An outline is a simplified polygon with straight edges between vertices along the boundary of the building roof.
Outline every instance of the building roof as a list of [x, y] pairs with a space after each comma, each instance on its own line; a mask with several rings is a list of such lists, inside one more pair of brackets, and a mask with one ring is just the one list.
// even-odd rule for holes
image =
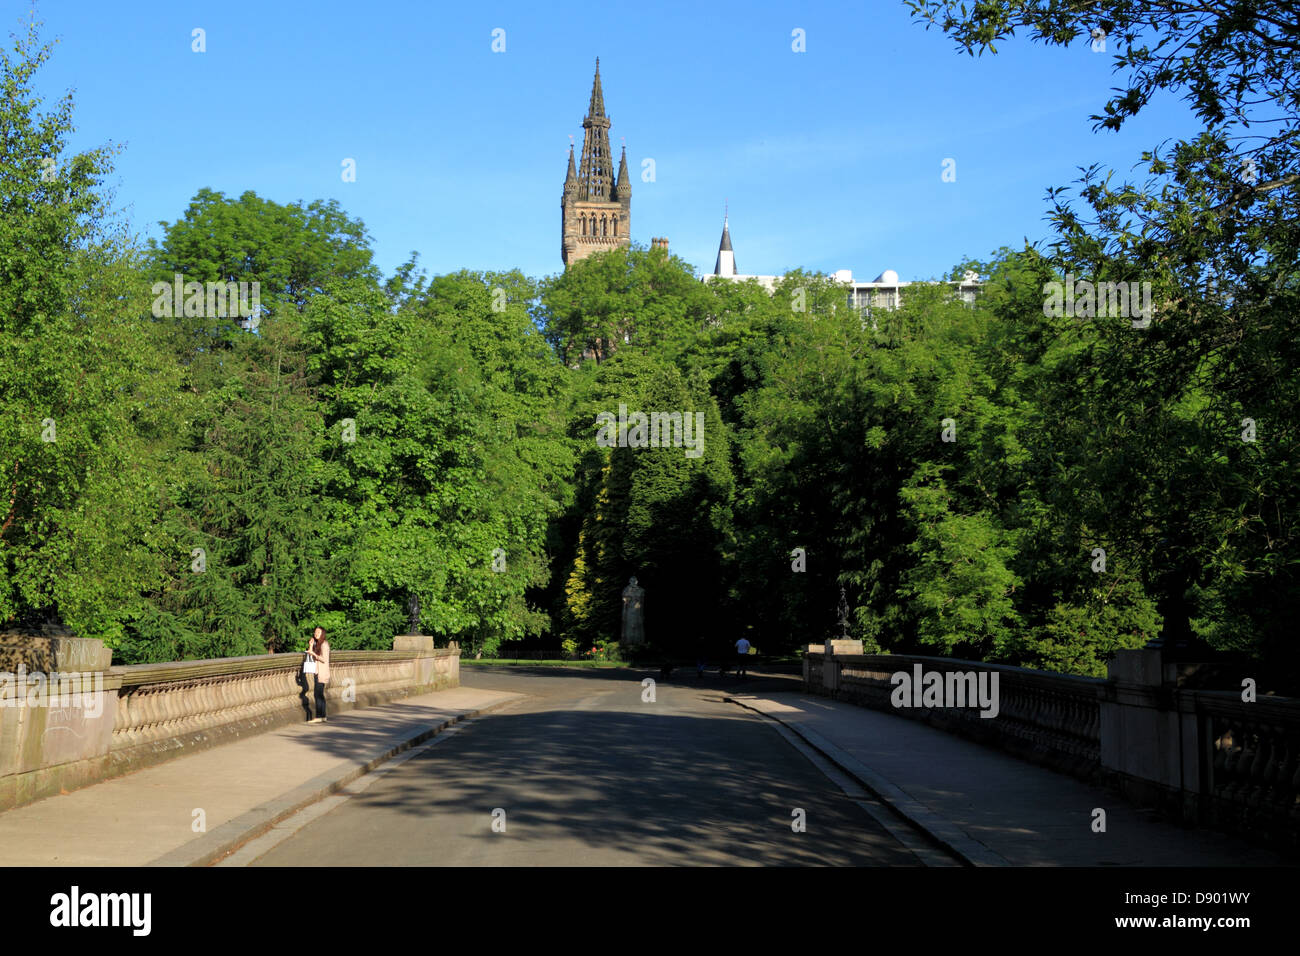
[[[736, 272], [734, 254], [729, 233], [727, 217], [724, 213], [724, 224], [714, 274], [720, 276], [734, 276]], [[726, 260], [726, 271], [724, 271], [724, 256]]]

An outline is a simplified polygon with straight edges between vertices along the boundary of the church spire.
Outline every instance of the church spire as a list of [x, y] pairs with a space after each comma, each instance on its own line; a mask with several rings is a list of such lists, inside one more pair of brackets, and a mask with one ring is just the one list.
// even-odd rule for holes
[[577, 187], [577, 176], [575, 166], [574, 147], [571, 141], [568, 162], [568, 167], [563, 189], [565, 195], [572, 193]]
[[736, 272], [734, 256], [728, 226], [728, 217], [724, 210], [724, 223], [714, 276], [736, 276]]
[[599, 70], [598, 57], [589, 111], [583, 123], [585, 133], [579, 169], [578, 199], [602, 202], [610, 201], [614, 175], [610, 150], [608, 131], [612, 121], [605, 115]]
[[605, 110], [599, 70], [599, 59], [597, 56], [595, 73], [589, 107], [588, 114], [588, 119], [605, 116]]

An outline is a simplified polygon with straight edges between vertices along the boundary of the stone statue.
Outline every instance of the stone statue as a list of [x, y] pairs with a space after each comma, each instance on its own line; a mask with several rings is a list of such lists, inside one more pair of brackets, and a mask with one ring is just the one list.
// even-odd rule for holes
[[420, 603], [417, 595], [411, 594], [408, 604], [408, 610], [409, 618], [408, 622], [409, 634], [414, 635], [420, 635]]
[[622, 612], [622, 625], [621, 642], [626, 645], [645, 643], [645, 635], [643, 615], [645, 589], [639, 586], [636, 577], [632, 576], [627, 587], [622, 592], [623, 607]]
[[844, 587], [841, 584], [840, 591], [840, 599], [838, 607], [839, 622], [841, 626], [841, 634], [840, 639], [845, 640], [849, 640], [849, 627], [850, 625], [848, 604]]

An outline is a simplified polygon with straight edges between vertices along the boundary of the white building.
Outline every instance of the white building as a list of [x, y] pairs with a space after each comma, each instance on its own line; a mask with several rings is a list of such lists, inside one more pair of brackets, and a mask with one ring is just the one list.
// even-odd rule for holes
[[719, 279], [727, 279], [741, 281], [752, 279], [756, 280], [770, 293], [774, 291], [777, 283], [783, 277], [740, 274], [736, 270], [735, 258], [730, 239], [727, 216], [724, 215], [723, 230], [714, 274], [703, 276], [702, 281], [707, 282]]
[[[837, 270], [829, 278], [846, 286], [849, 306], [867, 313], [876, 309], [895, 310], [901, 305], [902, 290], [913, 283], [900, 280], [895, 270], [886, 270], [870, 282], [854, 281], [851, 270]], [[701, 277], [704, 282], [723, 280], [744, 281], [750, 279], [757, 280], [770, 294], [783, 277], [767, 275], [750, 275], [737, 272], [727, 218], [724, 214], [724, 224], [714, 274]], [[964, 302], [972, 305], [980, 287], [979, 276], [973, 272], [967, 272], [962, 280], [950, 282]]]

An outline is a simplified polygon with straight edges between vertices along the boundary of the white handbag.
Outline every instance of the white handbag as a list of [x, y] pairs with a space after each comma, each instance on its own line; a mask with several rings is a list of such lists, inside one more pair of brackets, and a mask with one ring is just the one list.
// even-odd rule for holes
[[309, 655], [306, 655], [303, 666], [303, 673], [308, 674], [317, 674], [317, 662], [315, 658]]

